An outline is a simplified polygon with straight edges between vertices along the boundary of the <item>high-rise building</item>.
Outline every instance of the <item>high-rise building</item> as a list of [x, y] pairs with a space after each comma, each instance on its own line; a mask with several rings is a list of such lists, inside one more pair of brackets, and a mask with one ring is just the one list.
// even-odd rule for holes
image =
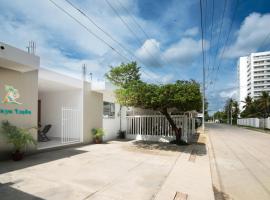
[[244, 102], [246, 97], [249, 96], [255, 99], [256, 99], [260, 96], [263, 91], [266, 91], [270, 93], [270, 51], [265, 52], [251, 53], [250, 55], [242, 57], [239, 58], [237, 66], [238, 78], [238, 95], [239, 107], [241, 111], [242, 111], [245, 104]]

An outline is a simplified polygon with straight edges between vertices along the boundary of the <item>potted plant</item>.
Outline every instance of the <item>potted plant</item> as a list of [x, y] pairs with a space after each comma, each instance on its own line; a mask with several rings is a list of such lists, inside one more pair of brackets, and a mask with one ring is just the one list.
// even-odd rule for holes
[[2, 131], [3, 133], [7, 138], [8, 143], [13, 144], [14, 148], [14, 152], [12, 154], [12, 158], [14, 161], [18, 161], [22, 159], [24, 155], [23, 149], [29, 144], [33, 144], [36, 145], [36, 142], [31, 134], [30, 135], [29, 129], [19, 128], [13, 125], [12, 125], [7, 121], [3, 121], [2, 124]]
[[91, 130], [93, 131], [92, 132], [94, 140], [95, 143], [98, 144], [102, 143], [102, 139], [105, 134], [103, 129], [101, 128], [95, 128]]
[[118, 132], [118, 138], [121, 139], [125, 139], [126, 137], [126, 131], [120, 130]]

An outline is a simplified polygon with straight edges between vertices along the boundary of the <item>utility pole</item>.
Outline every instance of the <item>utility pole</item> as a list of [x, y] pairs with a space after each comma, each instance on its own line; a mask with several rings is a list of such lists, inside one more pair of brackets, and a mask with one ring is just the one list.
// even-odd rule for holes
[[229, 124], [229, 110], [228, 108], [227, 115], [227, 124]]
[[202, 106], [203, 112], [202, 115], [203, 113], [202, 120], [202, 128], [204, 132], [205, 128], [205, 66], [203, 63], [203, 105]]
[[205, 63], [204, 46], [204, 38], [203, 21], [202, 22], [203, 15], [202, 4], [202, 0], [200, 0], [200, 10], [201, 32], [202, 44], [201, 42], [202, 47], [202, 51], [203, 65], [203, 91], [202, 108], [202, 127], [204, 133], [205, 130]]
[[230, 123], [232, 126], [232, 110], [233, 108], [231, 106], [231, 110], [230, 113], [231, 111], [230, 119]]

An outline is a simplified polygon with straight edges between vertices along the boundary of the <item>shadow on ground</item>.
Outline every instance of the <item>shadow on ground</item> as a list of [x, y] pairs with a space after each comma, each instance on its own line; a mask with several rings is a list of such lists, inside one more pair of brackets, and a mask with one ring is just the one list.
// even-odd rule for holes
[[135, 141], [131, 143], [135, 146], [135, 147], [139, 149], [150, 150], [168, 151], [179, 152], [184, 152], [188, 145], [184, 146], [179, 146], [175, 144], [172, 144], [163, 142], [159, 142], [143, 141]]
[[73, 156], [84, 153], [88, 152], [87, 151], [79, 150], [75, 148], [67, 148], [69, 149], [64, 149], [51, 151], [39, 153], [33, 155], [29, 155], [24, 158], [23, 160], [19, 161], [16, 162], [11, 160], [5, 161], [0, 161], [0, 174], [1, 174], [17, 170], [33, 166], [40, 164], [49, 162]]
[[164, 142], [160, 142], [142, 141], [144, 140], [136, 141], [132, 142], [136, 151], [136, 149], [140, 150], [149, 151], [155, 152], [153, 151], [166, 152], [188, 152], [191, 147], [193, 154], [195, 154], [198, 156], [203, 156], [207, 154], [206, 146], [205, 143], [204, 138], [200, 137], [200, 135], [198, 134], [196, 134], [189, 145], [183, 145], [183, 146]]
[[15, 188], [11, 187], [14, 183], [10, 182], [9, 183], [1, 184], [0, 182], [0, 188], [1, 200], [43, 200], [43, 199], [30, 194], [26, 193]]

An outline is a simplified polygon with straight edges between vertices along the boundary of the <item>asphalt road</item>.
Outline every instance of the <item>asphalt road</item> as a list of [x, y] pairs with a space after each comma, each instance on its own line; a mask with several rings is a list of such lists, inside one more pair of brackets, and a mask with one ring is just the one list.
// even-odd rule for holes
[[217, 178], [214, 177], [215, 183], [219, 185], [220, 192], [222, 195], [223, 199], [258, 200], [270, 200], [270, 135], [261, 132], [253, 131], [242, 128], [220, 124], [206, 124], [206, 131], [208, 134], [212, 150], [213, 158], [215, 165]]

